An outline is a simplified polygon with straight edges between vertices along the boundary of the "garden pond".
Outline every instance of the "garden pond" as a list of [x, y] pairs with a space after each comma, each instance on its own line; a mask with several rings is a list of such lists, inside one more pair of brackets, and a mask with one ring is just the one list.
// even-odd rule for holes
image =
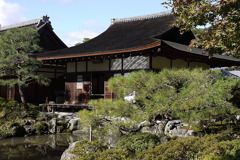
[[65, 149], [67, 149], [70, 143], [83, 139], [84, 136], [80, 135], [66, 134], [54, 134], [50, 135], [41, 135], [25, 137], [16, 137], [4, 139], [0, 140], [0, 160], [60, 160], [61, 156]]

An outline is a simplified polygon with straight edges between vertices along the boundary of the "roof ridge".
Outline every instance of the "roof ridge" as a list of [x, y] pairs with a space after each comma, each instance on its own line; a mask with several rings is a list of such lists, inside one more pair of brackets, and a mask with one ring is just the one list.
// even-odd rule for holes
[[121, 18], [117, 19], [115, 18], [111, 19], [111, 23], [113, 24], [116, 23], [129, 22], [134, 21], [138, 21], [142, 20], [149, 19], [157, 18], [167, 16], [172, 14], [171, 11], [166, 11], [164, 12], [160, 12], [158, 13], [145, 15], [141, 16], [137, 16], [125, 18]]
[[36, 27], [39, 27], [41, 24], [46, 23], [50, 23], [49, 18], [48, 16], [42, 16], [44, 17], [34, 19], [21, 22], [13, 24], [0, 27], [0, 31], [2, 30], [6, 30], [11, 28], [15, 28], [27, 26], [32, 25], [36, 25]]

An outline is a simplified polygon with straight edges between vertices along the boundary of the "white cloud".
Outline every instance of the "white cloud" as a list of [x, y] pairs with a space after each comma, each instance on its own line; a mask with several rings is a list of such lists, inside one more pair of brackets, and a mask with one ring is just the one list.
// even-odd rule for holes
[[97, 36], [98, 34], [99, 36], [99, 33], [86, 30], [82, 30], [74, 32], [69, 32], [67, 36], [67, 40], [66, 38], [64, 41], [68, 46], [72, 46], [79, 42], [82, 42], [84, 38], [93, 38]]
[[97, 36], [98, 34], [99, 33], [89, 31], [87, 30], [81, 30], [83, 31], [71, 32], [69, 33], [69, 37], [75, 39], [82, 41], [84, 37], [85, 38], [93, 38]]
[[23, 16], [24, 8], [19, 5], [20, 4], [14, 3], [9, 3], [5, 1], [7, 0], [0, 0], [0, 24], [3, 25], [7, 25], [19, 22], [26, 20], [27, 19]]
[[102, 23], [95, 20], [87, 20], [89, 21], [85, 21], [77, 31], [73, 32], [68, 32], [63, 39], [64, 42], [69, 46], [74, 46], [76, 43], [81, 42], [82, 42], [84, 38], [91, 38], [91, 39], [97, 36], [105, 30], [108, 27], [102, 24]]

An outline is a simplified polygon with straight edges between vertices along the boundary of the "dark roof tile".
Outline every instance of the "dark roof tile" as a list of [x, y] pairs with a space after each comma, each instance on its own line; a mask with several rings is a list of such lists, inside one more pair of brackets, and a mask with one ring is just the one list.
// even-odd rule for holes
[[61, 57], [69, 56], [69, 57], [83, 54], [98, 53], [102, 53], [111, 51], [126, 50], [133, 48], [137, 48], [141, 47], [158, 42], [160, 40], [153, 38], [160, 35], [164, 33], [170, 29], [175, 20], [174, 16], [168, 13], [164, 12], [164, 13], [155, 14], [147, 16], [136, 17], [124, 19], [118, 19], [112, 24], [110, 26], [107, 30], [95, 38], [85, 43], [66, 49], [38, 54], [38, 58], [43, 59], [48, 58], [53, 59]]

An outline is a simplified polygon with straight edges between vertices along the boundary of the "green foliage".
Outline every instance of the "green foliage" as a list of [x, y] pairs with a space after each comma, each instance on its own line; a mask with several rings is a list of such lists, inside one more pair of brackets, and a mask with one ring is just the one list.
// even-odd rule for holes
[[[239, 79], [228, 78], [223, 76], [220, 72], [208, 70], [196, 69], [190, 70], [186, 69], [173, 70], [162, 70], [161, 72], [157, 73], [143, 71], [133, 72], [127, 77], [122, 76], [110, 79], [109, 82], [109, 88], [118, 94], [118, 99], [114, 100], [104, 99], [94, 100], [89, 103], [94, 107], [92, 111], [80, 111], [79, 115], [82, 120], [82, 124], [86, 126], [92, 125], [94, 129], [100, 129], [106, 134], [110, 131], [119, 131], [135, 132], [139, 130], [139, 122], [147, 121], [153, 124], [157, 117], [164, 122], [161, 126], [159, 124], [159, 130], [163, 130], [168, 120], [175, 118], [179, 118], [193, 125], [196, 125], [200, 128], [208, 128], [211, 120], [214, 119], [228, 117], [234, 121], [239, 113], [239, 108], [233, 103], [232, 103], [234, 95], [232, 94], [239, 95], [235, 91], [239, 90]], [[124, 102], [123, 97], [136, 90], [135, 104]], [[95, 133], [100, 133], [99, 130]]]
[[12, 100], [8, 100], [1, 97], [0, 98], [0, 138], [4, 137], [19, 136], [23, 136], [21, 135], [25, 134], [25, 130], [23, 127], [25, 118], [26, 119], [30, 119], [28, 118], [34, 119], [36, 118], [39, 112], [39, 107], [31, 104], [29, 104], [29, 110], [27, 111], [26, 112], [25, 108], [16, 101]]
[[97, 160], [130, 160], [132, 159], [130, 153], [128, 151], [124, 150], [119, 150], [115, 149], [113, 150], [109, 149], [107, 150], [103, 151], [105, 152], [100, 152], [98, 157], [94, 158]]
[[33, 130], [38, 134], [43, 134], [48, 133], [48, 124], [47, 126], [46, 122], [42, 121], [38, 122], [37, 122], [33, 124], [32, 129]]
[[160, 144], [160, 141], [158, 136], [148, 133], [142, 133], [140, 134], [126, 135], [121, 137], [119, 141], [117, 143], [117, 148], [120, 149], [124, 149], [128, 150], [132, 152], [138, 151], [142, 151], [147, 149], [151, 149], [154, 148]]
[[25, 129], [23, 127], [23, 123], [22, 125], [21, 121], [17, 120], [11, 120], [9, 121], [8, 121], [0, 125], [0, 139], [3, 138], [8, 137], [19, 136], [23, 136], [25, 133]]
[[0, 35], [0, 85], [6, 85], [12, 87], [17, 85], [19, 89], [19, 93], [23, 104], [27, 106], [22, 88], [27, 86], [31, 83], [36, 82], [42, 85], [47, 85], [49, 81], [48, 79], [41, 75], [36, 75], [35, 72], [38, 69], [42, 62], [34, 58], [29, 57], [30, 52], [36, 52], [40, 50], [40, 47], [38, 46], [39, 40], [39, 36], [36, 30], [29, 28], [15, 28], [6, 31], [5, 33]]
[[240, 147], [240, 141], [237, 139], [233, 140], [229, 139], [229, 140], [224, 137], [223, 137], [216, 135], [208, 135], [201, 138], [197, 137], [192, 137], [174, 140], [168, 142], [160, 145], [157, 147], [153, 149], [149, 149], [138, 153], [137, 159], [148, 160], [154, 160], [158, 159], [165, 160], [171, 159], [178, 160], [183, 160], [181, 159], [187, 160], [202, 159], [211, 160], [215, 159], [222, 160], [235, 160], [239, 159], [240, 155], [239, 149]]
[[81, 42], [76, 43], [75, 46], [79, 45], [83, 43], [87, 42], [91, 40], [91, 38], [83, 38], [83, 41]]
[[206, 28], [205, 31], [198, 34], [196, 34], [196, 39], [192, 41], [191, 46], [196, 47], [200, 46], [205, 50], [209, 51], [210, 55], [217, 54], [222, 54], [231, 55], [236, 57], [240, 57], [240, 43], [239, 39], [240, 35], [240, 1], [238, 0], [185, 0], [167, 0], [164, 4], [168, 7], [172, 7], [172, 12], [176, 15], [177, 19], [175, 25], [181, 28], [181, 31], [188, 31], [200, 26]]
[[76, 160], [90, 160], [88, 159], [95, 160], [114, 160], [112, 159], [119, 160], [130, 160], [130, 156], [128, 152], [124, 150], [108, 150], [106, 146], [102, 145], [102, 142], [98, 141], [90, 141], [82, 140], [77, 143], [74, 149], [74, 150], [71, 151], [73, 154], [77, 156]]
[[[114, 100], [104, 99], [94, 100], [89, 103], [94, 107], [92, 111], [81, 111], [79, 115], [82, 120], [83, 125], [87, 126], [92, 125], [94, 129], [100, 128], [106, 134], [110, 129], [111, 131], [121, 129], [131, 132], [136, 132], [139, 128], [139, 123], [145, 121], [154, 122], [157, 116], [162, 118], [160, 119], [165, 119], [165, 123], [169, 120], [175, 118], [179, 118], [199, 128], [208, 128], [211, 120], [214, 119], [227, 117], [234, 120], [239, 113], [239, 109], [233, 102], [238, 102], [237, 97], [239, 88], [239, 79], [236, 79], [225, 77], [219, 72], [209, 70], [193, 69], [195, 70], [181, 69], [178, 70], [164, 70], [159, 73], [140, 71], [131, 73], [129, 77], [120, 76], [120, 77], [109, 79], [109, 88], [118, 94], [118, 99]], [[136, 91], [136, 103], [133, 104], [123, 101], [123, 97], [133, 91]], [[120, 119], [124, 116], [124, 120]], [[163, 123], [162, 130], [164, 127]]]
[[69, 120], [58, 120], [57, 123], [57, 128], [58, 132], [61, 132], [59, 133], [64, 132], [71, 132], [71, 130], [69, 129], [67, 129]]
[[22, 107], [21, 107], [17, 101], [13, 100], [9, 100], [2, 98], [0, 100], [0, 121], [3, 120], [12, 120], [16, 119], [20, 118], [19, 119], [23, 117], [23, 115], [26, 115], [27, 111], [26, 113]]
[[240, 97], [239, 99], [240, 95], [240, 81], [238, 81], [234, 87], [233, 86], [232, 93], [233, 97], [231, 98], [231, 102], [237, 106], [239, 109], [240, 107]]

